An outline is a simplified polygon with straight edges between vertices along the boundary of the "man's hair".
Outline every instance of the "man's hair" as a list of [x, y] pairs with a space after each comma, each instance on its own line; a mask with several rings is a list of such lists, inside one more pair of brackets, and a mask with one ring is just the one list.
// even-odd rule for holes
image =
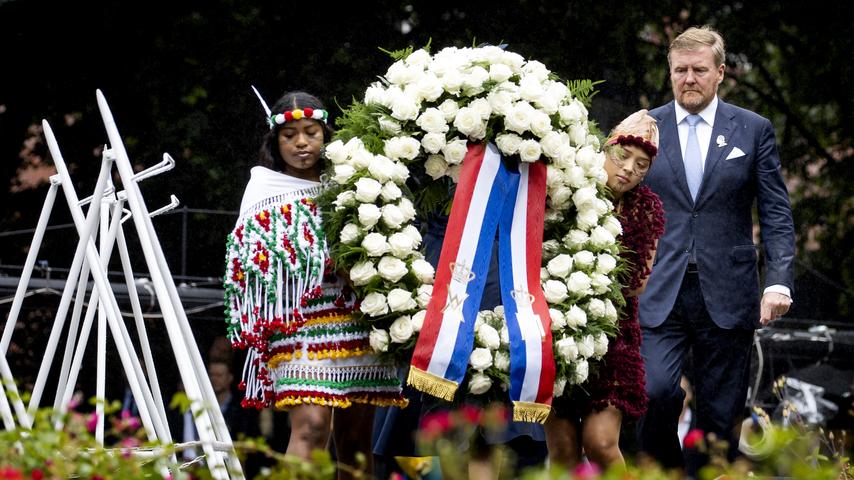
[[691, 27], [676, 37], [671, 43], [668, 52], [668, 62], [670, 62], [670, 53], [676, 50], [696, 50], [704, 46], [709, 46], [712, 50], [715, 60], [717, 66], [725, 63], [725, 45], [723, 37], [716, 31], [707, 25], [700, 27]]

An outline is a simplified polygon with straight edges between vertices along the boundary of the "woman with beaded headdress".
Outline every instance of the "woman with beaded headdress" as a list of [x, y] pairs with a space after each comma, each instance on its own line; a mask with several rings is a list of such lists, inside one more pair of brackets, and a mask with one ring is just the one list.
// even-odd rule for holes
[[580, 462], [582, 456], [604, 468], [616, 463], [624, 463], [619, 446], [620, 429], [623, 419], [635, 420], [645, 412], [648, 400], [645, 391], [644, 368], [640, 353], [641, 334], [637, 314], [637, 296], [643, 292], [652, 267], [658, 239], [664, 233], [664, 214], [660, 200], [648, 187], [640, 184], [657, 155], [658, 131], [655, 120], [643, 109], [627, 117], [611, 132], [605, 147], [606, 161], [604, 166], [608, 176], [607, 185], [611, 191], [622, 230], [623, 257], [628, 267], [621, 279], [626, 305], [618, 324], [618, 335], [610, 342], [608, 351], [587, 383], [555, 399], [553, 412], [545, 426], [551, 463], [572, 467]]
[[292, 430], [286, 452], [309, 460], [314, 449], [325, 449], [331, 433], [338, 458], [343, 464], [355, 465], [355, 453], [370, 451], [370, 432], [374, 405], [405, 405], [393, 366], [378, 362], [369, 345], [370, 328], [355, 321], [351, 316], [355, 300], [352, 291], [337, 275], [330, 261], [320, 210], [313, 200], [321, 191], [322, 147], [331, 137], [328, 114], [320, 100], [304, 92], [288, 92], [278, 100], [270, 112], [262, 98], [270, 129], [263, 139], [259, 163], [253, 169], [240, 206], [240, 218], [228, 238], [225, 283], [226, 320], [233, 347], [248, 349], [241, 387], [246, 391], [243, 406], [259, 408], [269, 406], [288, 411]]

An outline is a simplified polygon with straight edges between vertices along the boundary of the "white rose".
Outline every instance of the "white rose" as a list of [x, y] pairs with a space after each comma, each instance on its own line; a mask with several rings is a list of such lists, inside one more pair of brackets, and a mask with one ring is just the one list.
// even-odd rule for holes
[[422, 67], [426, 67], [430, 60], [430, 55], [425, 49], [420, 49], [415, 51], [408, 55], [404, 61], [408, 65]]
[[483, 311], [479, 311], [476, 315], [474, 327], [474, 331], [476, 332], [480, 327], [481, 326], [485, 324], [488, 314], [487, 312]]
[[570, 292], [577, 293], [587, 292], [590, 288], [590, 279], [586, 273], [579, 271], [575, 271], [568, 277], [566, 285]]
[[511, 92], [503, 89], [493, 88], [488, 94], [486, 98], [492, 111], [496, 114], [502, 116], [507, 116], [513, 106], [513, 102], [519, 98]]
[[490, 79], [489, 72], [484, 68], [480, 66], [474, 66], [464, 78], [464, 86], [470, 94], [475, 94], [483, 91], [483, 84]]
[[370, 345], [375, 352], [384, 352], [388, 351], [389, 340], [389, 335], [385, 330], [373, 328], [369, 336], [369, 341]]
[[585, 229], [590, 229], [597, 225], [599, 217], [594, 208], [587, 207], [583, 207], [578, 210], [576, 220], [579, 227]]
[[579, 355], [584, 358], [589, 358], [593, 356], [594, 352], [595, 343], [592, 335], [586, 335], [578, 341], [577, 344]]
[[609, 323], [613, 324], [617, 321], [618, 317], [618, 312], [613, 304], [609, 298], [604, 301], [605, 305], [605, 317]]
[[542, 150], [538, 141], [530, 139], [526, 139], [521, 142], [519, 148], [519, 153], [521, 161], [532, 163], [538, 161], [542, 155]]
[[409, 171], [407, 166], [402, 163], [393, 163], [393, 169], [390, 175], [391, 180], [398, 184], [404, 184], [409, 176]]
[[509, 330], [506, 324], [504, 324], [499, 332], [501, 344], [504, 345], [509, 345], [510, 341], [509, 332]]
[[396, 200], [402, 196], [402, 192], [400, 188], [393, 182], [386, 182], [383, 186], [380, 193], [381, 198], [386, 202], [390, 202]]
[[560, 248], [560, 244], [555, 240], [550, 240], [543, 242], [543, 246], [542, 250], [544, 258], [551, 258], [555, 256]]
[[385, 296], [381, 293], [373, 292], [365, 296], [360, 305], [360, 310], [367, 315], [374, 317], [388, 313], [388, 307]]
[[422, 237], [418, 229], [412, 225], [408, 225], [400, 232], [405, 234], [411, 238], [413, 242], [414, 248], [417, 248], [421, 243]]
[[337, 212], [345, 207], [355, 205], [355, 198], [356, 200], [355, 192], [349, 190], [341, 192], [337, 195], [336, 199], [333, 203], [336, 207]]
[[422, 308], [426, 308], [431, 298], [433, 290], [433, 285], [423, 284], [417, 288], [416, 293], [416, 299], [418, 306]]
[[462, 164], [458, 164], [452, 165], [448, 168], [447, 174], [449, 178], [451, 178], [454, 183], [458, 183], [462, 168]]
[[496, 351], [493, 362], [495, 367], [500, 371], [504, 372], [508, 372], [510, 368], [510, 357], [508, 353], [501, 351]]
[[573, 380], [574, 384], [580, 384], [586, 381], [588, 377], [589, 373], [589, 365], [587, 361], [581, 358], [575, 365]]
[[441, 76], [440, 80], [445, 91], [455, 95], [459, 93], [463, 84], [464, 80], [463, 76], [459, 72], [455, 70], [450, 70]]
[[390, 83], [401, 85], [409, 83], [414, 80], [414, 72], [402, 61], [397, 61], [389, 67], [385, 77]]
[[586, 145], [576, 151], [576, 164], [580, 166], [586, 171], [589, 177], [592, 173], [602, 169], [604, 164], [597, 151], [591, 145]]
[[442, 83], [433, 73], [426, 73], [421, 76], [415, 85], [415, 91], [420, 98], [429, 102], [433, 102], [439, 98], [443, 92]]
[[422, 329], [424, 320], [426, 316], [426, 310], [421, 310], [413, 315], [411, 320], [414, 332], [418, 332]]
[[[377, 83], [372, 85], [367, 88], [365, 93], [364, 100], [365, 105], [382, 105], [387, 106], [386, 91], [381, 85]], [[339, 161], [334, 163], [340, 163]]]
[[589, 301], [586, 308], [589, 313], [594, 319], [597, 318], [604, 317], [606, 313], [606, 308], [604, 303], [601, 299], [594, 298]]
[[588, 234], [580, 230], [572, 229], [564, 238], [564, 245], [572, 249], [577, 249], [581, 248], [585, 245], [589, 238]]
[[622, 234], [622, 227], [618, 219], [614, 215], [610, 215], [604, 218], [603, 227], [609, 231], [614, 237], [618, 236]]
[[369, 261], [359, 262], [353, 266], [350, 271], [350, 278], [355, 286], [360, 286], [368, 284], [377, 274], [377, 272], [372, 261], [368, 260]]
[[538, 110], [532, 114], [530, 126], [530, 130], [536, 135], [541, 138], [545, 136], [552, 131], [551, 119], [547, 114]]
[[391, 228], [395, 229], [399, 228], [405, 220], [405, 216], [399, 207], [391, 204], [387, 204], [382, 207], [382, 219], [385, 224]]
[[415, 309], [418, 305], [412, 297], [412, 293], [406, 290], [398, 288], [395, 288], [388, 293], [388, 303], [389, 307], [392, 312], [400, 312]]
[[425, 110], [417, 119], [416, 124], [423, 130], [428, 133], [435, 133], [442, 134], [448, 131], [448, 125], [445, 120], [445, 117], [442, 111], [434, 107]]
[[545, 81], [550, 73], [543, 63], [535, 60], [531, 60], [526, 62], [522, 68], [522, 71], [531, 76], [535, 78], [541, 82]]
[[566, 125], [577, 123], [584, 119], [586, 114], [582, 112], [583, 105], [577, 100], [573, 100], [570, 104], [559, 107], [558, 113], [562, 122]]
[[546, 184], [549, 189], [555, 189], [559, 187], [564, 186], [564, 177], [562, 171], [558, 168], [550, 164], [547, 167], [547, 173]]
[[587, 250], [583, 250], [575, 253], [576, 254], [571, 257], [577, 267], [586, 269], [592, 267], [594, 262], [596, 261], [596, 256], [591, 252]]
[[579, 327], [583, 327], [587, 325], [587, 315], [585, 311], [579, 307], [574, 305], [566, 312], [565, 317], [567, 324], [570, 328], [576, 329]]
[[366, 203], [374, 202], [381, 192], [382, 184], [373, 178], [363, 177], [355, 182], [356, 191], [355, 192], [355, 198], [361, 202]]
[[581, 122], [573, 124], [569, 127], [569, 134], [572, 145], [578, 147], [585, 146], [588, 132], [587, 123]]
[[446, 122], [452, 122], [454, 119], [459, 109], [458, 105], [453, 99], [448, 99], [441, 103], [438, 108], [442, 113]]
[[554, 383], [553, 392], [553, 397], [560, 397], [564, 393], [567, 382], [566, 378], [557, 378]]
[[390, 178], [394, 168], [395, 162], [383, 155], [376, 155], [371, 160], [367, 168], [372, 177], [381, 183], [387, 182]]
[[552, 277], [549, 273], [548, 269], [544, 267], [541, 267], [540, 272], [540, 278], [541, 282], [544, 282], [550, 278]]
[[388, 242], [391, 252], [395, 257], [403, 259], [413, 252], [415, 245], [413, 239], [408, 235], [402, 232], [397, 232], [389, 237]]
[[[561, 144], [558, 148], [557, 153], [557, 157], [553, 158], [555, 165], [563, 169], [568, 169], [575, 166], [575, 149], [570, 144], [568, 136], [565, 132], [558, 132], [561, 139]], [[568, 176], [566, 180], [569, 180]]]
[[413, 336], [414, 330], [410, 316], [400, 316], [389, 326], [389, 333], [392, 343], [403, 343]]
[[477, 330], [476, 337], [480, 344], [492, 350], [498, 349], [500, 344], [500, 337], [498, 332], [491, 326], [487, 324], [482, 324]]
[[514, 155], [519, 152], [519, 149], [522, 142], [522, 137], [512, 133], [504, 133], [506, 134], [501, 134], [496, 137], [496, 143], [501, 152], [507, 155]]
[[592, 203], [594, 208], [599, 216], [602, 216], [611, 211], [611, 205], [606, 201], [600, 198], [595, 198]]
[[475, 373], [470, 379], [468, 385], [468, 392], [474, 395], [478, 395], [486, 393], [491, 388], [492, 384], [492, 380], [486, 375], [479, 373]]
[[603, 248], [612, 245], [616, 243], [616, 239], [608, 230], [601, 226], [597, 226], [591, 231], [590, 236], [590, 240], [593, 246], [600, 248]]
[[555, 131], [551, 131], [542, 138], [540, 142], [543, 153], [550, 158], [559, 158], [561, 150], [563, 146], [563, 139], [560, 133]]
[[568, 362], [574, 361], [578, 356], [578, 348], [575, 341], [573, 337], [564, 337], [555, 344], [557, 351], [561, 358]]
[[433, 180], [437, 180], [446, 174], [448, 166], [442, 155], [430, 155], [425, 162], [425, 171]]
[[360, 223], [367, 228], [373, 227], [378, 222], [382, 215], [380, 208], [373, 204], [363, 204], [358, 207], [358, 218]]
[[357, 225], [351, 223], [344, 226], [341, 231], [339, 237], [341, 242], [345, 244], [351, 244], [357, 240], [360, 236], [360, 231]]
[[425, 284], [432, 284], [434, 275], [434, 267], [428, 262], [422, 259], [417, 259], [412, 261], [411, 268], [413, 273], [419, 281]]
[[596, 267], [596, 272], [602, 274], [607, 274], [611, 272], [616, 266], [616, 259], [611, 255], [606, 253], [602, 253], [597, 256]]
[[343, 142], [340, 139], [330, 143], [324, 148], [325, 157], [329, 159], [333, 165], [344, 164], [347, 160], [347, 156], [348, 154]]
[[508, 80], [513, 74], [513, 72], [510, 67], [502, 64], [490, 64], [489, 75], [490, 79], [498, 83]]
[[525, 75], [520, 80], [519, 85], [521, 98], [530, 102], [536, 102], [544, 93], [543, 85], [539, 79], [533, 76]]
[[481, 372], [493, 365], [492, 353], [488, 348], [484, 348], [476, 348], [472, 351], [469, 362], [472, 368]]
[[445, 161], [450, 165], [460, 164], [463, 160], [467, 152], [467, 142], [463, 139], [457, 139], [448, 143], [442, 148], [442, 152], [445, 158]]
[[393, 283], [397, 282], [408, 273], [405, 262], [399, 259], [389, 256], [385, 256], [378, 262], [377, 269], [380, 276], [386, 280]]
[[589, 182], [582, 167], [575, 165], [566, 169], [565, 180], [571, 187], [576, 188], [581, 188], [588, 185]]
[[402, 131], [400, 123], [388, 116], [382, 114], [378, 121], [380, 128], [385, 132], [392, 134], [398, 134]]
[[504, 121], [505, 129], [513, 131], [522, 134], [530, 128], [532, 118], [532, 114], [534, 110], [532, 106], [526, 102], [516, 102], [510, 109], [505, 116]]
[[372, 153], [360, 146], [360, 147], [352, 151], [349, 163], [351, 166], [357, 169], [367, 169], [375, 157]]
[[554, 280], [548, 280], [543, 287], [546, 300], [551, 304], [559, 303], [567, 298], [567, 286], [562, 282]]
[[608, 350], [609, 341], [607, 337], [604, 333], [600, 333], [594, 340], [594, 355], [596, 358], [600, 358], [606, 354]]
[[435, 154], [441, 151], [441, 149], [445, 146], [446, 142], [446, 138], [444, 133], [426, 133], [420, 142], [426, 152], [429, 154]]
[[597, 189], [594, 187], [584, 187], [576, 190], [572, 197], [574, 204], [579, 207], [590, 204], [597, 198]]
[[334, 169], [334, 173], [333, 180], [337, 183], [341, 185], [345, 185], [351, 176], [355, 173], [355, 169], [351, 166], [346, 164], [342, 164], [340, 165], [335, 165]]
[[464, 107], [459, 110], [456, 116], [453, 124], [459, 132], [468, 137], [477, 139], [481, 138], [485, 135], [486, 127], [478, 111], [468, 107]]
[[611, 281], [609, 277], [603, 274], [599, 273], [592, 273], [591, 276], [591, 284], [596, 294], [604, 294], [610, 290]]
[[385, 236], [379, 233], [374, 232], [365, 236], [360, 245], [366, 250], [368, 257], [380, 257], [389, 251], [389, 245]]
[[566, 278], [571, 270], [573, 263], [573, 259], [570, 255], [564, 254], [560, 254], [549, 261], [546, 268], [551, 275], [560, 278]]
[[419, 112], [419, 104], [412, 98], [402, 93], [394, 96], [392, 100], [391, 109], [392, 110], [391, 115], [396, 119], [402, 121], [415, 120]]
[[420, 141], [412, 137], [394, 137], [385, 141], [384, 151], [389, 158], [411, 160], [415, 158], [420, 152]]
[[398, 202], [398, 206], [403, 216], [404, 222], [408, 222], [414, 219], [417, 213], [412, 202], [407, 198], [403, 198]]
[[549, 313], [551, 322], [551, 331], [559, 331], [566, 327], [566, 322], [564, 314], [560, 311], [556, 309], [549, 309]]
[[562, 209], [568, 206], [572, 196], [572, 190], [562, 185], [561, 185], [549, 191], [549, 198], [550, 198], [552, 207], [558, 209]]
[[544, 223], [551, 223], [551, 224], [564, 222], [565, 218], [564, 215], [560, 211], [549, 208], [547, 208], [544, 215]]

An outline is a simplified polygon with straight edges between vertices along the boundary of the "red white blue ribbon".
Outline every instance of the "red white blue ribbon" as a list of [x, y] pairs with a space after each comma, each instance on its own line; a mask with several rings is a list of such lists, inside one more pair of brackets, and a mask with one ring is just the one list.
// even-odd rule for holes
[[408, 383], [421, 391], [450, 401], [464, 378], [474, 339], [474, 326], [486, 280], [496, 229], [500, 227], [499, 260], [502, 297], [511, 340], [511, 398], [514, 402], [514, 419], [544, 422], [549, 413], [554, 379], [554, 367], [548, 310], [539, 281], [545, 201], [545, 164], [521, 164], [519, 173], [509, 171], [503, 163], [500, 153], [494, 145], [471, 144], [464, 160], [436, 273], [433, 292], [413, 356]]

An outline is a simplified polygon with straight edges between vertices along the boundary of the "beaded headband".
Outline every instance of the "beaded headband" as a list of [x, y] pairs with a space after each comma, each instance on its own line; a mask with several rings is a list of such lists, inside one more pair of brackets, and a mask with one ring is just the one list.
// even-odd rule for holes
[[326, 123], [328, 117], [328, 113], [326, 110], [309, 108], [301, 109], [298, 108], [293, 110], [269, 116], [269, 122], [271, 129], [276, 124], [281, 125], [287, 122], [300, 120], [300, 119], [304, 118], [317, 120]]
[[303, 109], [296, 109], [273, 115], [270, 109], [258, 90], [253, 86], [251, 87], [258, 98], [267, 116], [267, 120], [271, 130], [277, 125], [281, 125], [290, 121], [295, 121], [304, 118], [313, 119], [327, 123], [328, 113], [326, 110], [322, 109], [307, 108]]

